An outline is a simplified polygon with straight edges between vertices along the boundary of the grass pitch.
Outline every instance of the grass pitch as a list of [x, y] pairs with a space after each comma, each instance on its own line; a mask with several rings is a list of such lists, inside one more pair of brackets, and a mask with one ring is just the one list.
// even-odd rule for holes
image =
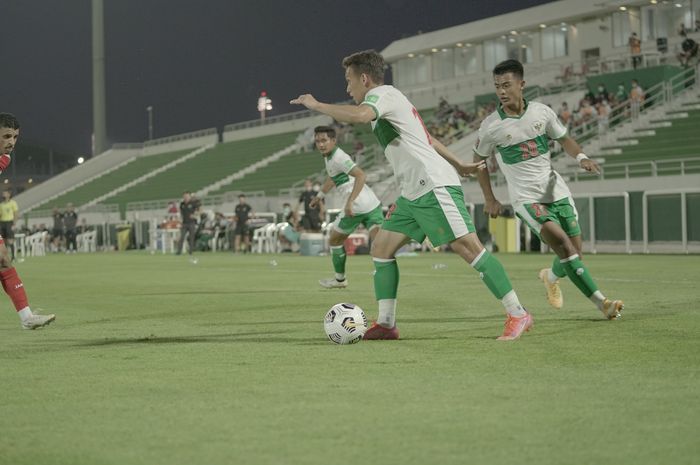
[[551, 255], [500, 255], [523, 302], [535, 316], [535, 328], [518, 342], [496, 342], [504, 321], [500, 305], [459, 257], [440, 254], [398, 259], [401, 272], [398, 318], [402, 341], [365, 341], [352, 346], [337, 346], [325, 340], [321, 317], [335, 302], [353, 302], [363, 307], [370, 318], [376, 317], [369, 257], [348, 257], [349, 289], [320, 290], [316, 279], [332, 276], [329, 257], [201, 255], [197, 266], [182, 257], [129, 253], [36, 257], [17, 266], [33, 306], [58, 314], [57, 322], [44, 330], [22, 331], [8, 299], [0, 315], [0, 464], [317, 464], [338, 463], [403, 464], [698, 464], [700, 417], [700, 259], [696, 256], [585, 256], [585, 260], [604, 293], [626, 300], [623, 320], [607, 322], [567, 280], [562, 284], [566, 307], [558, 312], [547, 307], [537, 272], [551, 261]]

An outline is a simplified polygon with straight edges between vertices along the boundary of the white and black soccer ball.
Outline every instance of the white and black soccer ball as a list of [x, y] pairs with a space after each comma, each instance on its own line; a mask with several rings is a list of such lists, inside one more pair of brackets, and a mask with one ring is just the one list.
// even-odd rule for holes
[[326, 314], [324, 320], [324, 327], [326, 335], [331, 342], [338, 344], [353, 344], [359, 342], [363, 337], [368, 328], [368, 323], [367, 318], [363, 310], [357, 305], [346, 303], [340, 303], [333, 306]]

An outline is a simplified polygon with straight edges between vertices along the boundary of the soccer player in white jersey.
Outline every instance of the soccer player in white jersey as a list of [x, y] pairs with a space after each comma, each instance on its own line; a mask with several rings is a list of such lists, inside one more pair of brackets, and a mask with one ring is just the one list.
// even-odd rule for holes
[[312, 200], [310, 206], [314, 207], [334, 186], [345, 199], [344, 210], [335, 218], [329, 239], [332, 261], [335, 273], [334, 278], [320, 280], [319, 284], [325, 288], [347, 288], [347, 280], [345, 275], [346, 253], [344, 243], [348, 236], [361, 224], [370, 232], [370, 243], [377, 234], [378, 228], [383, 223], [383, 216], [380, 201], [371, 189], [365, 182], [365, 173], [351, 158], [347, 153], [337, 146], [336, 130], [329, 126], [319, 126], [314, 129], [315, 146], [323, 156], [328, 176], [319, 192]]
[[[493, 71], [494, 82], [500, 107], [482, 122], [474, 151], [476, 160], [485, 159], [495, 154], [500, 168], [506, 177], [511, 202], [517, 215], [542, 239], [553, 249], [556, 255], [551, 268], [541, 270], [539, 276], [545, 286], [549, 303], [555, 308], [562, 308], [563, 300], [558, 279], [568, 276], [580, 291], [593, 302], [608, 319], [617, 319], [624, 306], [623, 301], [607, 299], [598, 288], [581, 259], [582, 241], [577, 212], [570, 191], [560, 175], [551, 166], [549, 147], [549, 140], [554, 139], [558, 141], [566, 153], [577, 160], [582, 168], [589, 172], [599, 173], [599, 165], [582, 153], [578, 143], [567, 134], [567, 130], [552, 109], [541, 103], [524, 101], [523, 90], [525, 85], [523, 65], [515, 60], [507, 60], [497, 65]], [[502, 207], [493, 194], [488, 174], [484, 172], [477, 175], [485, 197], [485, 212], [496, 218]]]
[[335, 105], [318, 102], [311, 94], [302, 95], [291, 101], [328, 115], [339, 121], [353, 123], [371, 123], [373, 131], [392, 166], [401, 188], [401, 195], [387, 216], [372, 245], [372, 255], [375, 267], [374, 282], [379, 309], [378, 319], [365, 335], [363, 339], [399, 339], [399, 333], [395, 323], [396, 303], [399, 275], [395, 254], [400, 247], [412, 240], [422, 242], [427, 236], [434, 246], [450, 243], [451, 248], [475, 268], [488, 288], [503, 304], [508, 316], [501, 340], [515, 340], [533, 325], [532, 317], [521, 305], [506, 273], [499, 261], [486, 250], [477, 238], [471, 218], [466, 208], [459, 175], [466, 176], [484, 168], [485, 162], [462, 163], [441, 143], [431, 138], [415, 108], [401, 92], [392, 86], [384, 84], [385, 65], [382, 56], [374, 50], [354, 53], [343, 60], [348, 93], [357, 105]]

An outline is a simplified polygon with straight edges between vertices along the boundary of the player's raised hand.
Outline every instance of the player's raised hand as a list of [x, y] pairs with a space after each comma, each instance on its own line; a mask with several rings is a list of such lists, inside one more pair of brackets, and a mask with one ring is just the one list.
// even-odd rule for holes
[[486, 168], [486, 163], [485, 159], [475, 163], [461, 163], [457, 171], [459, 175], [464, 177], [471, 176]]
[[498, 200], [494, 199], [492, 200], [486, 200], [484, 207], [484, 214], [488, 215], [492, 218], [497, 218], [500, 214], [502, 210], [502, 204]]
[[582, 168], [588, 172], [591, 172], [599, 175], [600, 173], [600, 167], [597, 162], [591, 159], [585, 158], [587, 159], [582, 159], [580, 163], [581, 168]]
[[319, 102], [310, 94], [303, 94], [298, 97], [290, 101], [290, 104], [296, 104], [305, 106], [306, 108], [314, 110], [318, 106]]

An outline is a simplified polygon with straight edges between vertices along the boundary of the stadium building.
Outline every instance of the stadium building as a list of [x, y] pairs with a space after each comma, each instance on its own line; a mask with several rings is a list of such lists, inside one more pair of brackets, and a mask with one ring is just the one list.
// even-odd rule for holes
[[[696, 83], [697, 57], [686, 67], [681, 67], [677, 56], [682, 45], [681, 24], [690, 37], [700, 42], [700, 33], [694, 29], [700, 10], [698, 0], [607, 2], [564, 0], [398, 40], [382, 50], [395, 84], [420, 110], [428, 126], [462, 158], [471, 159], [479, 121], [495, 107], [491, 68], [500, 61], [513, 57], [525, 63], [526, 98], [548, 104], [557, 112], [566, 101], [571, 115], [570, 132], [604, 168], [600, 178], [582, 174], [571, 158], [555, 156], [555, 168], [567, 179], [577, 203], [586, 246], [589, 251], [646, 252], [700, 252], [700, 140], [696, 130], [700, 122], [700, 100]], [[271, 223], [257, 237], [257, 251], [278, 251], [279, 213], [284, 202], [296, 202], [304, 178], [323, 179], [311, 142], [310, 131], [315, 125], [332, 123], [328, 118], [305, 111], [227, 125], [221, 133], [212, 128], [141, 143], [121, 143], [81, 165], [37, 185], [17, 196], [32, 225], [51, 222], [51, 208], [73, 202], [91, 224], [100, 225], [102, 244], [115, 243], [116, 224], [128, 221], [134, 225], [136, 247], [168, 248], [156, 229], [169, 203], [178, 200], [185, 184], [202, 199], [205, 210], [232, 213], [239, 192], [246, 192], [252, 207]], [[342, 127], [340, 144], [355, 155], [385, 206], [398, 196], [396, 184], [369, 127]], [[483, 239], [508, 252], [538, 247], [517, 219], [483, 220], [481, 192], [475, 182], [465, 180], [464, 189]], [[595, 100], [601, 86], [611, 98], [604, 118], [584, 107], [583, 99]], [[497, 196], [506, 204], [508, 197], [502, 175], [494, 169], [492, 179]], [[636, 105], [628, 99], [633, 79], [643, 88], [644, 100]], [[633, 54], [629, 45], [632, 33], [641, 40], [640, 49]], [[331, 194], [328, 199], [331, 212], [342, 206]], [[624, 98], [612, 98], [618, 90]]]

